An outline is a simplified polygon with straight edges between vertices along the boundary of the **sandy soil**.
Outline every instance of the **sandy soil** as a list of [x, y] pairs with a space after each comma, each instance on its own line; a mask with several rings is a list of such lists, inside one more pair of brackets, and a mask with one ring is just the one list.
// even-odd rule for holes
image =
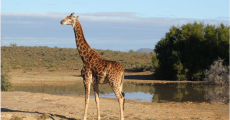
[[[77, 120], [83, 118], [84, 106], [84, 96], [63, 96], [44, 94], [40, 93], [18, 92], [1, 92], [1, 120], [8, 120], [10, 119], [15, 120], [45, 120], [43, 119], [50, 120], [60, 120]], [[193, 103], [189, 102], [183, 103], [170, 102], [160, 103], [140, 103], [133, 101], [126, 101], [125, 105], [125, 109], [124, 113], [125, 119], [138, 119], [136, 120], [143, 119], [145, 120], [150, 119], [193, 119], [208, 119], [212, 120], [221, 119], [225, 120], [229, 119], [229, 104], [217, 103]], [[80, 70], [64, 70], [52, 72], [46, 69], [42, 69], [28, 70], [18, 69], [20, 70], [14, 70], [10, 73], [11, 75], [11, 82], [15, 85], [26, 85], [57, 84], [72, 84], [78, 82], [82, 82], [82, 78], [80, 76]], [[100, 110], [102, 119], [119, 119], [119, 108], [117, 99], [100, 98]], [[141, 72], [139, 73], [126, 73], [126, 82], [132, 82], [136, 83], [141, 82], [140, 79], [145, 83], [151, 83], [164, 82], [166, 81], [151, 80], [154, 79], [151, 75], [151, 72]], [[95, 98], [90, 98], [90, 102], [88, 112], [88, 120], [96, 119], [97, 113], [96, 105], [94, 99]]]
[[[17, 92], [2, 92], [2, 103], [1, 109], [2, 111], [1, 116], [2, 120], [9, 119], [16, 116], [25, 120], [30, 120], [42, 118], [57, 119], [81, 119], [83, 115], [84, 109], [84, 97], [62, 96], [53, 95], [37, 93]], [[126, 119], [145, 119], [143, 120], [150, 119], [213, 119], [228, 119], [228, 106], [220, 103], [211, 104], [205, 103], [198, 104], [192, 103], [143, 103], [133, 103], [130, 101], [125, 102], [125, 108], [124, 115]], [[119, 108], [118, 103], [116, 99], [111, 99], [101, 98], [100, 103], [101, 119], [119, 119]], [[90, 98], [90, 101], [88, 113], [88, 119], [96, 119], [97, 113], [96, 105], [93, 98]]]

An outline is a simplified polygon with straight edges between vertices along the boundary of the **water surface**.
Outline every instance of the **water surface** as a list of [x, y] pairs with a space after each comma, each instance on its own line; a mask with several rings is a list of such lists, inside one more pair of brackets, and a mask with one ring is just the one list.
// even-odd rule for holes
[[[139, 102], [156, 102], [165, 101], [186, 102], [188, 101], [193, 102], [219, 102], [228, 103], [229, 97], [229, 89], [227, 85], [227, 87], [215, 85], [201, 85], [179, 84], [163, 84], [145, 85], [126, 83], [125, 82], [124, 87], [125, 98], [131, 100], [135, 100]], [[57, 86], [59, 85], [28, 86], [14, 86], [13, 92], [14, 91], [20, 91], [38, 93], [43, 93], [55, 95], [74, 95], [76, 96], [81, 95], [85, 95], [84, 87], [83, 84], [70, 84], [72, 85]], [[116, 98], [116, 97], [111, 88], [108, 84], [104, 85], [99, 85], [99, 97]], [[94, 93], [91, 85], [90, 93], [90, 97], [94, 97]]]

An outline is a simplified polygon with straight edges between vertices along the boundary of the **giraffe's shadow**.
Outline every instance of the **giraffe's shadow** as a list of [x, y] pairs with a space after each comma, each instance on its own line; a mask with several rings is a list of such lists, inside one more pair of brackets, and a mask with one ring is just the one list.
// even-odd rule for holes
[[55, 114], [47, 113], [43, 113], [35, 111], [36, 112], [25, 111], [17, 110], [13, 110], [6, 108], [1, 108], [1, 112], [17, 112], [30, 113], [34, 113], [44, 115], [48, 115], [52, 120], [56, 120], [52, 117], [60, 117], [61, 119], [72, 120], [81, 120], [79, 119], [71, 118], [67, 118], [66, 116]]

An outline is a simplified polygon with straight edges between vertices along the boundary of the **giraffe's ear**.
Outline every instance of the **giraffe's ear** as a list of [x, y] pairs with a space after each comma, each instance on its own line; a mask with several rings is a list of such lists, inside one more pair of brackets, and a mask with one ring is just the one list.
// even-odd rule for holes
[[74, 13], [71, 13], [70, 17], [73, 17]]
[[77, 21], [78, 19], [78, 18], [81, 16], [76, 16]]

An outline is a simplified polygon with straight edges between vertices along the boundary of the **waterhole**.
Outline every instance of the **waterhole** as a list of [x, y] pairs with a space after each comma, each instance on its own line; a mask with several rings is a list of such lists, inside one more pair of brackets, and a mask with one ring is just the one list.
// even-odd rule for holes
[[[193, 85], [189, 84], [159, 84], [149, 85], [137, 84], [125, 83], [123, 87], [123, 88], [125, 95], [125, 99], [134, 100], [138, 102], [159, 102], [163, 101], [186, 102], [206, 102], [210, 103], [211, 102], [219, 102], [228, 103], [229, 99], [229, 88], [228, 86], [206, 85], [201, 85], [197, 84]], [[14, 87], [12, 91], [20, 91], [36, 93], [43, 93], [55, 95], [72, 95], [76, 96], [81, 95], [85, 95], [84, 87], [83, 84], [73, 84], [69, 85], [51, 85], [29, 86], [14, 86]], [[99, 97], [113, 98], [117, 98], [116, 97], [111, 88], [108, 84], [99, 85]], [[94, 97], [94, 93], [91, 85], [90, 93], [90, 97]]]

